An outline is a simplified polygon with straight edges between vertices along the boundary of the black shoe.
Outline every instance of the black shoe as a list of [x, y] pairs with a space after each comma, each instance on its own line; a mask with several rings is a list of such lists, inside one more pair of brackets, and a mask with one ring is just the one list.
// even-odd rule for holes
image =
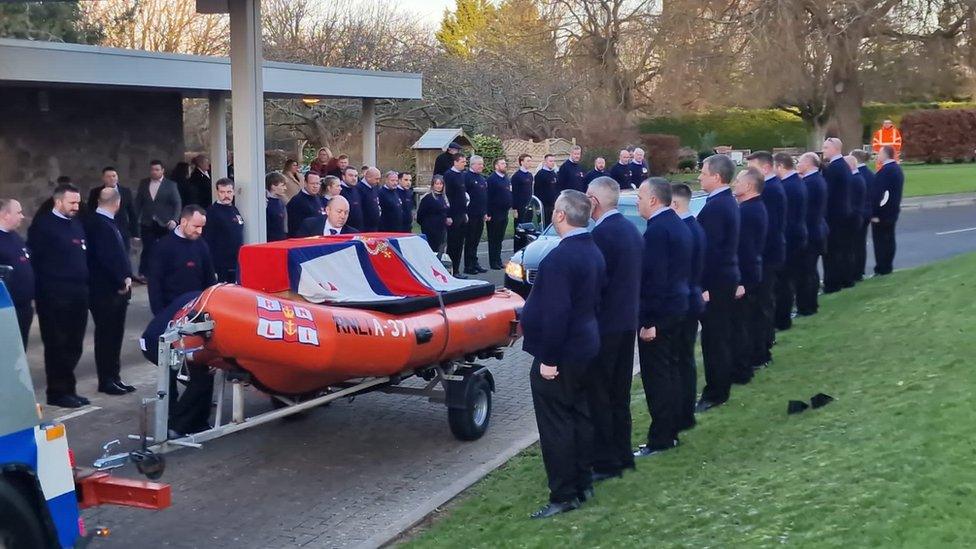
[[591, 487], [583, 490], [578, 493], [578, 498], [580, 503], [584, 503], [589, 500], [593, 499], [595, 495], [594, 489]]
[[467, 268], [464, 270], [464, 274], [469, 275], [476, 275], [482, 273], [476, 268]]
[[622, 473], [618, 471], [614, 473], [594, 472], [592, 474], [592, 483], [601, 482], [609, 479], [622, 477]]
[[633, 452], [634, 458], [641, 458], [659, 454], [676, 447], [679, 443], [677, 439], [674, 439], [671, 445], [652, 447], [648, 445], [641, 445], [638, 449]]
[[47, 399], [47, 405], [65, 408], [79, 408], [86, 405], [88, 403], [82, 401], [77, 395], [61, 395], [57, 396], [49, 396]]
[[529, 516], [534, 519], [548, 518], [556, 515], [574, 510], [580, 507], [580, 501], [576, 498], [565, 502], [552, 503], [552, 501]]
[[465, 280], [469, 278], [459, 272], [455, 271], [452, 276], [457, 279]]
[[690, 421], [685, 421], [681, 422], [677, 428], [679, 432], [686, 431], [693, 429], [697, 424], [696, 420], [692, 417]]
[[695, 413], [703, 413], [709, 410], [724, 404], [707, 400], [702, 399], [698, 401], [695, 407]]
[[476, 265], [475, 269], [477, 270], [479, 274], [487, 273], [488, 271], [488, 269], [486, 269], [480, 265]]
[[117, 383], [114, 382], [109, 384], [99, 385], [98, 392], [107, 394], [112, 395], [122, 395], [127, 394], [130, 392], [124, 388]]
[[769, 366], [769, 362], [767, 361], [768, 362], [764, 362], [754, 365], [753, 368], [754, 371], [758, 371], [766, 368]]
[[134, 392], [136, 391], [136, 387], [127, 384], [119, 380], [117, 382], [116, 380], [116, 385], [124, 389], [128, 392]]
[[83, 404], [81, 405], [88, 405], [90, 404], [90, 400], [85, 397], [75, 394], [74, 397], [75, 398]]
[[494, 264], [490, 264], [490, 269], [493, 270], [502, 270], [504, 267], [499, 263], [492, 263]]

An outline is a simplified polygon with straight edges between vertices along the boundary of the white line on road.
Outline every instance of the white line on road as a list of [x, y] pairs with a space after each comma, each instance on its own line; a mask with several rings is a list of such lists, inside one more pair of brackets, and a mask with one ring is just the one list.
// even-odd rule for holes
[[102, 408], [98, 406], [91, 405], [86, 407], [67, 414], [63, 416], [56, 418], [53, 422], [62, 422], [66, 420], [78, 417], [101, 409]]
[[968, 228], [954, 230], [941, 232], [936, 233], [937, 236], [953, 234], [972, 231], [976, 231], [976, 227], [972, 227]]

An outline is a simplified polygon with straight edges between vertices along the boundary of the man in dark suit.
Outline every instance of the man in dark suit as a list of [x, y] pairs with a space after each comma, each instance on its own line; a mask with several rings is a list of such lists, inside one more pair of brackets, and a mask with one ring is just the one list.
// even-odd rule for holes
[[561, 164], [557, 172], [557, 191], [572, 189], [583, 192], [585, 189], [583, 181], [583, 173], [582, 168], [579, 163], [582, 152], [581, 146], [575, 145], [571, 149], [569, 158]]
[[23, 222], [24, 216], [19, 201], [12, 199], [0, 199], [0, 264], [12, 268], [5, 282], [14, 305], [24, 349], [27, 350], [28, 338], [34, 315], [35, 275], [30, 259], [30, 253], [26, 243], [17, 231]]
[[530, 170], [530, 166], [532, 162], [532, 156], [522, 153], [518, 158], [518, 168], [511, 178], [512, 198], [512, 208], [517, 216], [516, 221], [517, 224], [530, 222], [532, 221], [528, 206], [533, 195], [533, 185], [534, 177]]
[[244, 241], [244, 228], [245, 222], [240, 212], [234, 204], [235, 190], [234, 181], [228, 178], [222, 178], [216, 182], [217, 199], [207, 210], [207, 221], [203, 233], [203, 237], [210, 248], [218, 281], [228, 283], [236, 283], [238, 276], [238, 255]]
[[688, 311], [681, 324], [679, 364], [680, 402], [677, 424], [678, 432], [693, 428], [697, 424], [694, 416], [697, 392], [697, 370], [695, 354], [699, 323], [705, 309], [705, 305], [702, 295], [702, 274], [704, 266], [704, 253], [706, 245], [704, 230], [690, 210], [692, 191], [687, 184], [674, 184], [672, 188], [672, 208], [685, 223], [689, 229], [692, 239], [691, 263], [689, 273], [689, 288]]
[[815, 315], [818, 310], [818, 294], [820, 287], [820, 277], [817, 267], [818, 261], [823, 254], [827, 245], [828, 226], [826, 220], [827, 199], [828, 193], [827, 187], [819, 169], [819, 159], [816, 153], [808, 152], [800, 156], [797, 166], [807, 192], [807, 205], [806, 220], [808, 243], [802, 258], [801, 273], [797, 276], [796, 288], [797, 314], [803, 316]]
[[110, 187], [117, 189], [121, 197], [121, 205], [119, 210], [116, 214], [114, 220], [123, 238], [127, 253], [131, 247], [131, 239], [139, 233], [139, 220], [132, 191], [119, 183], [118, 171], [113, 167], [109, 166], [102, 169], [102, 186], [93, 187], [89, 193], [88, 202], [89, 213], [94, 213], [98, 206], [98, 199], [101, 189]]
[[465, 189], [468, 196], [468, 202], [466, 210], [467, 226], [464, 243], [464, 274], [469, 275], [475, 275], [487, 272], [480, 264], [478, 258], [478, 249], [487, 219], [487, 182], [482, 174], [484, 167], [484, 159], [477, 155], [472, 155], [470, 161], [470, 169], [465, 175]]
[[553, 227], [563, 239], [541, 262], [536, 280], [522, 313], [523, 349], [534, 358], [530, 373], [530, 382], [542, 453], [550, 490], [549, 503], [533, 514], [532, 518], [544, 518], [579, 508], [582, 500], [592, 497], [592, 482], [587, 459], [592, 434], [585, 392], [586, 370], [599, 351], [600, 337], [597, 316], [605, 273], [605, 261], [587, 228], [591, 210], [589, 198], [577, 191], [563, 191], [554, 204]]
[[651, 419], [646, 441], [634, 453], [635, 457], [646, 457], [664, 452], [677, 446], [682, 399], [680, 363], [681, 349], [681, 324], [687, 314], [689, 289], [688, 282], [693, 250], [692, 235], [687, 226], [670, 207], [672, 200], [670, 184], [664, 178], [649, 178], [638, 187], [638, 212], [648, 223], [643, 238], [642, 271], [639, 297], [640, 301], [638, 347], [643, 388]]
[[380, 220], [378, 229], [383, 232], [399, 232], [403, 222], [403, 205], [401, 197], [399, 193], [399, 181], [398, 172], [391, 171], [386, 174], [386, 180], [384, 185], [378, 190], [377, 194], [380, 207]]
[[306, 172], [304, 187], [289, 200], [286, 207], [288, 231], [289, 237], [296, 237], [301, 226], [307, 218], [324, 215], [324, 202], [319, 194], [321, 189], [321, 177], [313, 172]]
[[156, 244], [160, 239], [177, 226], [182, 207], [182, 203], [176, 183], [166, 178], [162, 163], [158, 159], [150, 162], [150, 176], [140, 181], [136, 195], [135, 208], [139, 226], [139, 233], [142, 243], [142, 250], [139, 263], [139, 276], [135, 278], [144, 284], [148, 275], [149, 262]]
[[192, 167], [192, 172], [183, 189], [181, 189], [181, 198], [184, 205], [197, 205], [203, 208], [209, 207], [212, 201], [212, 182], [210, 174], [210, 163], [209, 158], [205, 155], [198, 155], [192, 159], [191, 163]]
[[379, 169], [374, 167], [368, 167], [363, 170], [363, 176], [354, 188], [359, 192], [362, 212], [362, 226], [360, 227], [363, 232], [374, 232], [379, 229], [380, 217], [380, 207], [378, 193], [378, 189], [382, 175]]
[[827, 138], [823, 145], [823, 157], [827, 163], [823, 170], [823, 174], [827, 187], [827, 205], [826, 218], [828, 229], [826, 250], [823, 260], [824, 276], [823, 281], [824, 293], [832, 293], [840, 290], [844, 285], [849, 272], [848, 263], [849, 250], [851, 249], [850, 221], [851, 211], [850, 204], [851, 172], [842, 154], [842, 142], [837, 138]]
[[445, 193], [449, 206], [449, 216], [451, 223], [447, 229], [447, 254], [451, 259], [454, 278], [468, 278], [461, 274], [461, 263], [465, 236], [467, 232], [467, 196], [465, 184], [467, 159], [460, 153], [456, 153], [454, 157], [453, 166], [444, 173]]
[[851, 212], [849, 219], [848, 231], [849, 237], [848, 242], [846, 262], [847, 269], [843, 284], [845, 288], [854, 286], [858, 280], [863, 278], [862, 274], [863, 269], [858, 270], [858, 248], [864, 249], [866, 245], [866, 239], [861, 230], [864, 223], [863, 211], [867, 193], [867, 184], [857, 167], [858, 161], [852, 154], [844, 157], [851, 171], [849, 200]]
[[875, 251], [875, 275], [889, 275], [893, 269], [893, 261], [896, 251], [895, 226], [899, 216], [904, 184], [904, 174], [899, 164], [894, 158], [895, 152], [892, 146], [886, 145], [880, 149], [878, 157], [881, 163], [881, 167], [875, 175], [875, 185], [879, 198], [872, 219], [872, 234]]
[[702, 190], [709, 193], [705, 205], [697, 217], [706, 234], [706, 244], [702, 279], [703, 295], [706, 305], [702, 321], [701, 341], [706, 383], [695, 411], [703, 412], [726, 402], [730, 396], [731, 378], [733, 371], [733, 322], [735, 293], [740, 281], [740, 275], [737, 256], [740, 224], [740, 212], [729, 186], [735, 172], [735, 165], [728, 156], [716, 154], [705, 159], [699, 177]]
[[617, 209], [620, 192], [618, 184], [611, 177], [598, 177], [588, 184], [587, 193], [592, 205], [591, 217], [595, 222], [591, 234], [605, 261], [606, 276], [602, 284], [601, 305], [597, 319], [600, 333], [600, 351], [589, 367], [586, 394], [594, 428], [594, 435], [591, 456], [594, 482], [620, 476], [624, 470], [634, 468], [631, 441], [631, 429], [630, 394], [633, 375], [634, 347], [638, 317], [638, 297], [640, 288], [642, 241], [639, 231]]
[[94, 348], [99, 392], [111, 395], [120, 395], [135, 391], [135, 387], [122, 382], [120, 375], [121, 365], [120, 357], [125, 327], [126, 314], [131, 294], [131, 270], [122, 235], [114, 218], [121, 206], [121, 194], [116, 188], [105, 186], [98, 194], [96, 211], [85, 219], [87, 254], [90, 277], [89, 307], [95, 324], [94, 337]]
[[773, 155], [766, 151], [758, 151], [748, 156], [748, 165], [759, 170], [764, 179], [762, 186], [761, 199], [766, 210], [768, 222], [765, 243], [762, 253], [762, 278], [755, 293], [759, 315], [756, 336], [758, 365], [767, 365], [771, 360], [771, 350], [775, 340], [775, 323], [776, 297], [775, 290], [777, 282], [782, 275], [786, 254], [785, 230], [787, 207], [787, 197], [781, 181], [774, 169]]
[[455, 155], [459, 153], [462, 147], [457, 142], [453, 142], [448, 145], [447, 149], [435, 158], [433, 173], [433, 175], [445, 175], [448, 170], [454, 165]]
[[538, 198], [542, 205], [544, 214], [544, 224], [551, 223], [554, 205], [558, 192], [556, 187], [557, 183], [557, 176], [554, 170], [555, 162], [555, 157], [548, 153], [544, 158], [543, 163], [535, 174], [533, 188], [534, 195]]
[[777, 175], [781, 179], [787, 199], [784, 235], [786, 243], [786, 256], [785, 266], [777, 280], [775, 292], [776, 296], [775, 325], [778, 330], [786, 330], [792, 327], [792, 313], [797, 290], [799, 286], [799, 278], [803, 271], [803, 259], [806, 253], [807, 239], [806, 213], [807, 209], [807, 189], [795, 169], [795, 162], [792, 156], [787, 153], [780, 152], [774, 155], [774, 164]]
[[763, 256], [768, 230], [768, 215], [762, 197], [764, 180], [761, 172], [756, 168], [750, 167], [737, 174], [732, 191], [740, 207], [740, 224], [738, 254], [740, 283], [736, 290], [734, 334], [736, 345], [735, 364], [732, 376], [733, 382], [744, 384], [752, 379], [754, 369], [769, 361], [765, 356], [768, 352], [765, 330], [765, 319], [760, 309], [759, 295], [764, 273]]
[[512, 193], [511, 184], [507, 175], [507, 161], [503, 158], [498, 158], [495, 162], [493, 173], [487, 178], [487, 209], [488, 219], [487, 223], [489, 267], [494, 270], [504, 269], [501, 258], [502, 243], [509, 223], [510, 213], [512, 209]]
[[349, 234], [360, 232], [347, 224], [349, 216], [349, 205], [347, 200], [340, 195], [332, 198], [326, 206], [326, 215], [313, 217], [306, 219], [301, 228], [298, 236], [302, 237], [323, 236], [333, 236], [341, 234]]
[[616, 181], [622, 190], [634, 189], [632, 182], [631, 154], [629, 150], [625, 149], [620, 149], [618, 157], [618, 163], [613, 166], [610, 171], [610, 176]]
[[866, 258], [866, 241], [872, 218], [877, 195], [874, 182], [874, 173], [866, 164], [870, 158], [870, 154], [863, 150], [857, 149], [851, 152], [857, 161], [856, 167], [865, 183], [865, 195], [864, 200], [860, 208], [862, 223], [858, 230], [854, 255], [854, 271], [855, 281], [863, 280], [865, 274]]

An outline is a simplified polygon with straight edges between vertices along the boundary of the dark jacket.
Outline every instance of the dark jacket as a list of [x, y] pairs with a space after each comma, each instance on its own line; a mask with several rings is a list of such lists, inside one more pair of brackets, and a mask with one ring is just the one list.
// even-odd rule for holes
[[512, 208], [520, 210], [524, 208], [528, 205], [533, 194], [533, 186], [534, 178], [531, 172], [519, 169], [511, 176], [512, 200]]
[[160, 239], [150, 260], [150, 273], [148, 279], [148, 289], [151, 311], [157, 314], [168, 306], [177, 296], [190, 291], [201, 291], [217, 282], [209, 248], [204, 238], [189, 240], [179, 236], [173, 231]]
[[866, 223], [873, 216], [875, 205], [880, 201], [880, 197], [877, 193], [874, 178], [875, 174], [866, 166], [863, 165], [858, 167], [858, 171], [864, 180], [866, 189], [864, 202], [861, 208], [861, 214]]
[[689, 284], [693, 247], [692, 235], [687, 226], [673, 210], [666, 209], [648, 220], [644, 236], [644, 245], [640, 291], [640, 302], [639, 325], [643, 328], [653, 327], [662, 321], [680, 319], [687, 314], [689, 302]]
[[849, 197], [851, 184], [851, 171], [844, 158], [839, 158], [830, 162], [823, 170], [823, 174], [827, 187], [827, 205], [826, 218], [829, 226], [834, 227], [836, 223], [844, 224], [850, 216], [850, 201]]
[[214, 203], [207, 209], [207, 221], [203, 231], [203, 237], [206, 241], [211, 252], [214, 267], [217, 272], [224, 273], [238, 270], [238, 255], [244, 241], [244, 220], [236, 206]]
[[465, 181], [466, 179], [466, 172], [457, 172], [453, 168], [444, 173], [445, 187], [445, 192], [449, 205], [449, 215], [452, 219], [455, 225], [466, 222], [467, 201]]
[[161, 183], [154, 201], [151, 197], [149, 190], [149, 177], [140, 181], [135, 200], [135, 208], [139, 225], [145, 227], [156, 225], [165, 228], [168, 222], [172, 221], [178, 224], [182, 208], [182, 203], [176, 183], [168, 179], [164, 178]]
[[194, 167], [191, 175], [183, 187], [179, 189], [183, 205], [197, 205], [203, 208], [207, 208], [213, 202], [212, 193], [212, 183], [210, 175]]
[[487, 212], [487, 182], [485, 178], [482, 174], [469, 171], [465, 173], [465, 189], [468, 196], [468, 203], [466, 211], [469, 222], [476, 221], [482, 221]]
[[753, 289], [762, 281], [763, 261], [763, 251], [766, 241], [768, 226], [768, 216], [762, 197], [755, 197], [740, 203], [740, 210], [741, 217], [738, 250], [738, 258], [740, 274], [740, 284], [748, 289]]
[[374, 232], [378, 230], [380, 222], [380, 206], [377, 188], [369, 185], [363, 179], [354, 187], [360, 193], [362, 212], [362, 224], [356, 227], [362, 227], [362, 231], [367, 232]]
[[402, 225], [403, 217], [403, 205], [399, 194], [396, 189], [392, 189], [384, 186], [377, 193], [380, 206], [381, 214], [378, 230], [385, 232], [399, 232]]
[[[342, 182], [340, 189], [340, 195], [347, 199], [349, 206], [349, 212], [347, 220], [347, 225], [351, 225], [355, 227], [363, 227], [363, 221], [362, 196], [356, 186], [348, 186]], [[297, 224], [300, 228], [301, 223]]]
[[701, 280], [704, 267], [704, 253], [706, 245], [706, 237], [703, 229], [695, 216], [690, 215], [683, 219], [690, 232], [692, 239], [692, 250], [688, 282], [689, 288], [689, 298], [688, 315], [694, 318], [698, 318], [704, 313], [705, 305], [702, 295], [703, 290]]
[[121, 232], [118, 228], [115, 220], [97, 212], [86, 217], [85, 224], [88, 266], [90, 275], [89, 288], [92, 296], [116, 295], [125, 285], [125, 279], [132, 276], [128, 255]]
[[632, 189], [634, 188], [631, 183], [632, 177], [631, 164], [621, 164], [618, 162], [610, 169], [610, 175], [619, 185], [621, 190]]
[[557, 173], [557, 193], [569, 189], [585, 192], [585, 188], [583, 182], [583, 173], [581, 165], [568, 159], [559, 166]]
[[267, 241], [270, 242], [278, 241], [287, 239], [286, 216], [286, 209], [282, 200], [276, 197], [267, 197], [266, 217], [267, 223]]
[[[324, 236], [327, 218], [323, 216], [321, 217], [315, 217], [306, 219], [303, 223], [299, 231], [298, 236], [301, 237]], [[338, 234], [354, 234], [360, 232], [353, 227], [352, 227], [347, 224], [342, 227]]]
[[[535, 175], [534, 180], [533, 189], [534, 195], [538, 198], [545, 208], [550, 209], [553, 207], [559, 191], [556, 189], [556, 174], [553, 170], [539, 169]], [[552, 220], [545, 220], [548, 222]]]
[[[288, 235], [292, 237], [296, 236], [304, 220], [310, 217], [325, 216], [325, 203], [321, 197], [308, 194], [304, 189], [290, 199], [287, 205], [287, 215]], [[350, 219], [352, 216], [352, 206], [350, 206]]]
[[825, 217], [827, 205], [827, 190], [826, 183], [818, 171], [814, 171], [802, 179], [807, 191], [807, 212], [806, 219], [808, 238], [808, 246], [818, 253], [823, 253], [826, 241], [828, 229]]
[[82, 223], [77, 218], [63, 219], [50, 211], [43, 211], [35, 216], [28, 230], [27, 244], [32, 254], [31, 261], [35, 275], [36, 299], [40, 301], [59, 292], [68, 292], [78, 295], [87, 295], [89, 276], [86, 237]]
[[631, 182], [633, 188], [638, 188], [640, 184], [650, 176], [649, 171], [649, 165], [646, 161], [639, 163], [632, 161], [630, 162]]
[[493, 171], [491, 175], [487, 178], [487, 214], [493, 218], [502, 218], [508, 215], [508, 211], [512, 209], [512, 194], [511, 185], [507, 176], [499, 174]]
[[599, 177], [610, 177], [609, 172], [593, 169], [586, 174], [583, 179], [584, 193], [585, 191], [585, 187], [589, 185], [592, 181]]
[[[904, 176], [901, 166], [896, 162], [890, 162], [883, 165], [875, 175], [875, 184], [878, 194], [878, 204], [874, 211], [874, 216], [887, 223], [895, 223], [899, 217], [904, 185]], [[884, 199], [887, 192], [887, 200]], [[886, 202], [882, 206], [881, 201]]]
[[446, 222], [449, 210], [446, 199], [445, 194], [436, 195], [433, 193], [428, 193], [421, 200], [418, 206], [417, 215], [417, 221], [423, 234], [428, 235], [441, 235], [446, 229]]
[[579, 375], [580, 371], [566, 371], [574, 366], [582, 368], [599, 353], [600, 337], [597, 315], [605, 274], [604, 259], [591, 234], [587, 232], [564, 238], [541, 262], [533, 288], [524, 306], [520, 323], [523, 331], [523, 349], [543, 363], [560, 367], [563, 371], [560, 375]]
[[[132, 237], [140, 235], [138, 214], [135, 207], [135, 201], [131, 190], [119, 184], [117, 187], [121, 198], [121, 205], [119, 210], [115, 215], [114, 220], [120, 231], [126, 244], [127, 250], [129, 247], [129, 241]], [[88, 199], [88, 209], [90, 214], [94, 214], [98, 206], [98, 198], [101, 191], [104, 187], [102, 184], [91, 189]]]
[[606, 270], [598, 319], [601, 335], [636, 330], [638, 321], [638, 301], [634, 297], [639, 295], [641, 272], [641, 255], [643, 251], [643, 241], [640, 233], [634, 225], [618, 212], [607, 217], [592, 229], [591, 233], [594, 241], [604, 257]]
[[794, 173], [782, 181], [787, 200], [785, 205], [787, 206], [784, 232], [788, 254], [793, 254], [804, 249], [807, 245], [808, 236], [806, 219], [807, 211], [807, 187], [798, 174]]
[[413, 212], [415, 207], [414, 200], [415, 202], [414, 194], [412, 189], [406, 189], [399, 187], [396, 190], [401, 202], [401, 212], [402, 216], [399, 231], [408, 233], [412, 232], [413, 224]]
[[444, 175], [453, 165], [453, 155], [445, 151], [435, 158], [433, 173], [433, 175]]
[[0, 265], [5, 265], [13, 268], [5, 282], [14, 304], [19, 307], [28, 305], [34, 298], [35, 292], [35, 274], [30, 259], [30, 253], [26, 243], [16, 231], [5, 232], [0, 230]]
[[738, 244], [740, 225], [740, 210], [729, 188], [706, 199], [706, 203], [697, 217], [706, 235], [706, 244], [704, 256], [704, 269], [702, 277], [702, 286], [705, 291], [721, 286], [734, 286], [739, 284], [740, 274], [738, 263]]
[[768, 229], [763, 250], [763, 267], [778, 267], [784, 264], [786, 252], [785, 233], [787, 202], [786, 194], [781, 181], [778, 177], [774, 176], [765, 181], [764, 189], [761, 195], [768, 217]]
[[851, 213], [849, 218], [855, 226], [860, 226], [864, 218], [862, 214], [864, 207], [865, 199], [867, 192], [866, 183], [859, 172], [853, 172], [850, 181], [851, 181], [850, 194]]

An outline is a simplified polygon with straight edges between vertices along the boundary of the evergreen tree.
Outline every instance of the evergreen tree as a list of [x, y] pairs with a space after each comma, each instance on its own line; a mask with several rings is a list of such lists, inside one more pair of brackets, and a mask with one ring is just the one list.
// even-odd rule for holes
[[468, 58], [479, 51], [483, 42], [483, 33], [487, 30], [494, 20], [496, 15], [496, 8], [487, 0], [455, 0], [455, 8], [453, 12], [445, 10], [440, 29], [435, 33], [436, 38], [448, 53], [462, 58]]

